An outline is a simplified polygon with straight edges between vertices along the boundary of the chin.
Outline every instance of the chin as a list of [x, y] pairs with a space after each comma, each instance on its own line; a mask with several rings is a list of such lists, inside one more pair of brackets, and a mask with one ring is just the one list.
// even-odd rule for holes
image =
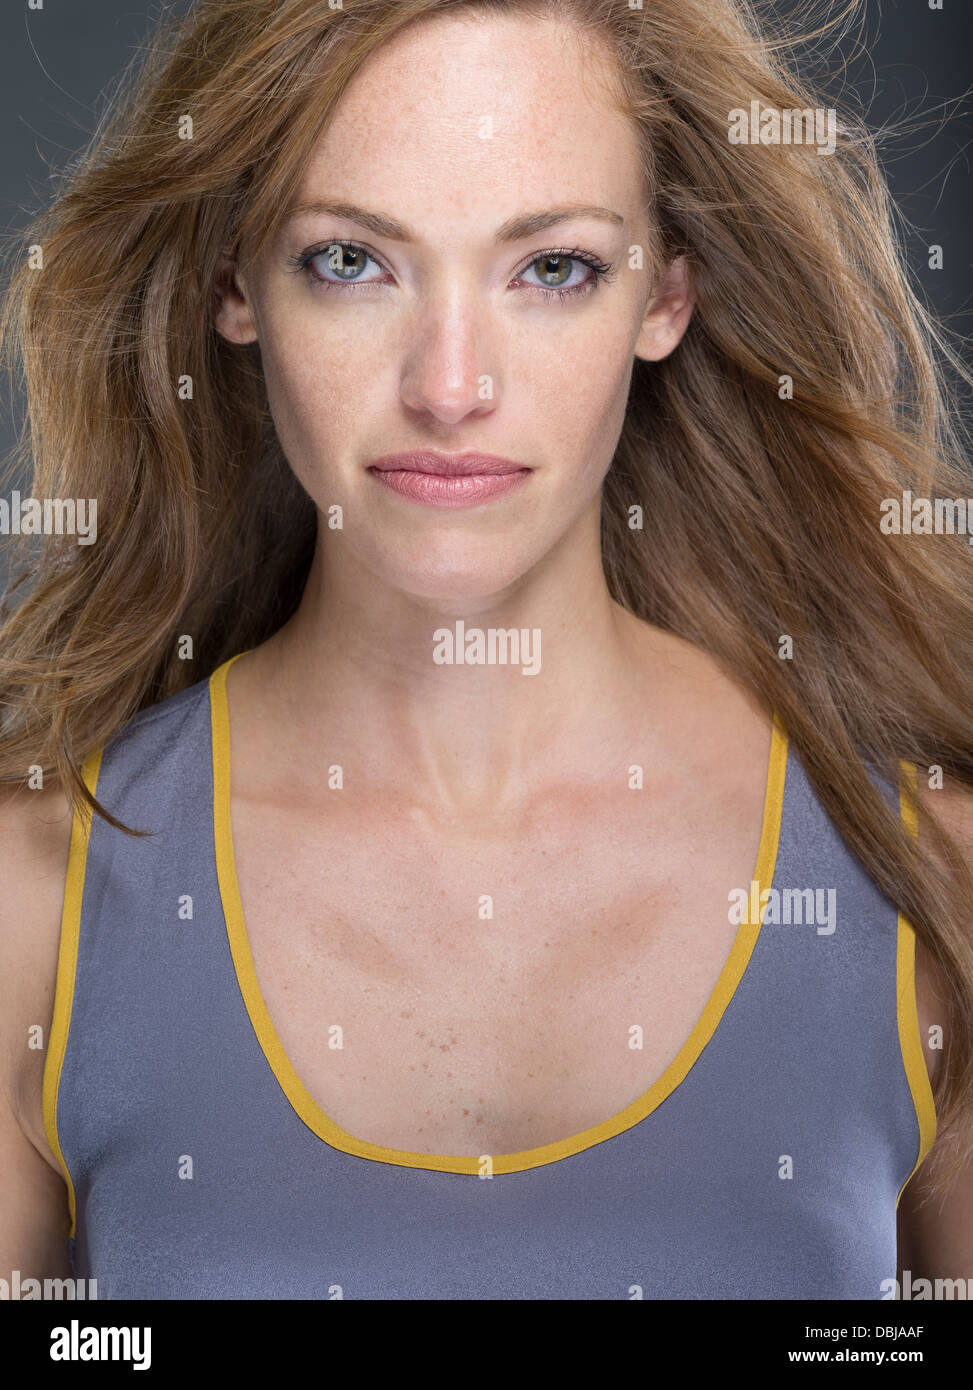
[[440, 602], [444, 608], [451, 608], [463, 603], [491, 604], [503, 598], [529, 571], [530, 563], [517, 564], [511, 557], [503, 559], [495, 555], [486, 557], [478, 564], [467, 546], [462, 554], [417, 557], [415, 566], [403, 565], [390, 572], [386, 561], [383, 570], [384, 579], [403, 593], [415, 598]]

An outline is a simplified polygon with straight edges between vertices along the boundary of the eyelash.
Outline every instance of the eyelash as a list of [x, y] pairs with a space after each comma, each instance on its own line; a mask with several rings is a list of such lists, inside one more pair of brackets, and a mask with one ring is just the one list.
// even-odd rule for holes
[[[581, 297], [595, 290], [600, 283], [610, 280], [613, 274], [611, 265], [581, 248], [552, 248], [532, 257], [513, 278], [517, 278], [537, 263], [552, 258], [566, 258], [578, 261], [590, 268], [593, 274], [581, 284], [568, 289], [531, 285], [527, 287], [549, 299], [563, 300]], [[367, 248], [356, 242], [329, 240], [319, 247], [288, 257], [288, 262], [294, 273], [304, 273], [312, 280], [314, 288], [359, 291], [374, 285], [376, 281], [358, 282], [350, 281], [342, 283], [319, 276], [310, 264], [313, 260], [325, 254], [329, 248], [336, 245], [343, 248], [361, 251], [378, 265], [383, 263]]]

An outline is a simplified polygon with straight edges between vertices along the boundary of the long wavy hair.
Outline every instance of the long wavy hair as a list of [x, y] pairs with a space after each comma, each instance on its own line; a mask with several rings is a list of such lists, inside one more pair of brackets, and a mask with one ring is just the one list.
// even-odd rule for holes
[[[859, 5], [853, 0], [811, 34], [796, 34], [742, 0], [652, 0], [641, 9], [613, 0], [268, 0], [200, 0], [187, 16], [162, 15], [83, 154], [62, 175], [54, 202], [13, 243], [0, 328], [2, 357], [26, 391], [27, 419], [7, 477], [31, 465], [34, 496], [98, 499], [98, 544], [50, 534], [16, 555], [0, 628], [0, 781], [17, 782], [39, 764], [72, 799], [119, 825], [86, 791], [80, 764], [137, 711], [206, 676], [229, 656], [269, 638], [297, 608], [316, 541], [316, 509], [291, 472], [273, 428], [257, 345], [229, 345], [212, 326], [214, 280], [221, 255], [246, 266], [276, 232], [316, 140], [362, 61], [409, 22], [436, 14], [524, 12], [557, 18], [614, 55], [619, 100], [639, 131], [652, 230], [646, 264], [653, 277], [677, 254], [689, 258], [698, 306], [680, 345], [661, 363], [635, 362], [625, 423], [603, 491], [603, 563], [611, 595], [636, 615], [705, 649], [784, 722], [819, 798], [866, 871], [911, 922], [949, 980], [953, 1018], [936, 1099], [941, 1133], [973, 1118], [973, 881], [955, 842], [930, 815], [936, 857], [924, 853], [871, 778], [869, 767], [896, 786], [905, 762], [973, 784], [973, 551], [963, 535], [886, 535], [879, 527], [882, 500], [903, 494], [960, 499], [971, 491], [958, 386], [971, 384], [961, 353], [909, 282], [900, 225], [865, 121], [803, 78]], [[812, 145], [731, 143], [727, 114], [754, 101], [777, 110], [840, 109], [836, 150], [824, 157]], [[182, 660], [178, 640], [192, 636], [196, 660]], [[250, 509], [253, 496], [276, 499], [278, 510]], [[631, 506], [642, 506], [643, 530], [629, 527]], [[793, 659], [781, 659], [782, 636], [793, 639]]]

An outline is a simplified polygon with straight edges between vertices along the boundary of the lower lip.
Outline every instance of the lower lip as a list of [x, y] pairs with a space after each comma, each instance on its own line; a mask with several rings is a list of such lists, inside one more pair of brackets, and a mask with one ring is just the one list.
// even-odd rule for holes
[[369, 469], [373, 476], [383, 485], [393, 491], [412, 500], [428, 505], [444, 507], [462, 507], [474, 505], [510, 492], [525, 480], [531, 470], [523, 469], [503, 474], [479, 474], [463, 476], [450, 476], [407, 470], [389, 470]]

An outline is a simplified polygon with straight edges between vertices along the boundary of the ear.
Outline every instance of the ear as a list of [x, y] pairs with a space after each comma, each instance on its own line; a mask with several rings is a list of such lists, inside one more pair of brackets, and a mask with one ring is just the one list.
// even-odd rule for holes
[[681, 256], [676, 258], [667, 268], [655, 295], [646, 310], [635, 348], [635, 356], [648, 361], [658, 361], [669, 355], [679, 343], [689, 323], [694, 307], [694, 297], [687, 259]]
[[234, 261], [227, 258], [220, 258], [214, 278], [213, 291], [213, 321], [217, 331], [231, 343], [244, 344], [256, 341], [258, 337], [255, 320], [248, 295]]

